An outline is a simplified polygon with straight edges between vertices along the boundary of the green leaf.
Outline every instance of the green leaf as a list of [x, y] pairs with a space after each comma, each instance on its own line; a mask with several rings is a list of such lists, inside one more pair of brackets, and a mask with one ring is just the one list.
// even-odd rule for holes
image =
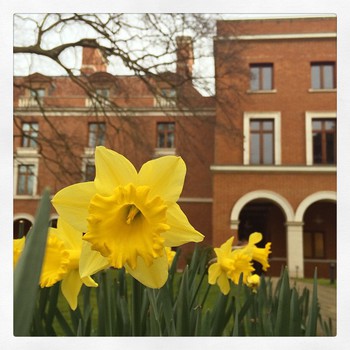
[[290, 308], [290, 314], [289, 331], [289, 335], [292, 336], [300, 336], [302, 335], [302, 331], [301, 327], [302, 323], [300, 311], [298, 298], [298, 294], [295, 288], [292, 289]]
[[141, 311], [142, 303], [143, 289], [143, 285], [135, 279], [133, 277], [132, 282], [132, 332], [133, 336], [138, 336], [142, 335], [141, 316], [142, 318]]
[[291, 292], [290, 291], [289, 278], [287, 269], [286, 268], [283, 274], [280, 287], [278, 295], [278, 300], [277, 315], [275, 324], [274, 335], [277, 336], [284, 336], [288, 335], [289, 330], [290, 308], [290, 296]]
[[191, 334], [189, 334], [190, 326], [189, 322], [190, 316], [189, 310], [190, 296], [189, 290], [188, 271], [188, 265], [183, 273], [181, 282], [179, 292], [176, 303], [175, 311], [176, 315], [176, 332], [178, 336], [187, 336]]
[[229, 295], [225, 295], [221, 293], [217, 300], [216, 304], [214, 305], [212, 317], [212, 321], [211, 336], [221, 336], [229, 319], [229, 318], [232, 314], [232, 304], [229, 304], [228, 309], [226, 312], [226, 308], [230, 299], [229, 300]]
[[317, 334], [317, 321], [319, 314], [319, 308], [317, 294], [317, 268], [316, 268], [314, 273], [313, 290], [311, 303], [311, 307], [309, 315], [308, 323], [306, 329], [305, 335], [308, 336], [316, 336]]
[[27, 235], [25, 247], [14, 271], [14, 336], [28, 336], [29, 334], [36, 302], [41, 271], [45, 250], [49, 223], [50, 209], [51, 208], [49, 191], [45, 189], [36, 215], [34, 226]]

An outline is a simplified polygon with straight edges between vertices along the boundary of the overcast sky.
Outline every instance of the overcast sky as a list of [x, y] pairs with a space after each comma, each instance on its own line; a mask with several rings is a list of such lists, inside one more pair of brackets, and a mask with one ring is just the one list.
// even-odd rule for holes
[[[210, 95], [214, 93], [214, 62], [212, 54], [213, 39], [209, 37], [198, 42], [194, 42], [194, 53], [195, 57], [194, 70], [194, 76], [201, 79], [195, 81], [198, 89], [204, 94], [208, 94], [208, 86]], [[19, 76], [25, 76], [37, 72], [47, 75], [62, 75], [66, 74], [64, 70], [51, 60], [47, 58], [35, 55], [23, 54], [16, 54], [14, 57], [14, 75]], [[14, 46], [26, 46], [35, 43], [35, 22], [25, 21], [14, 17]], [[53, 32], [46, 41], [47, 48], [65, 42], [70, 42], [78, 40], [82, 37], [93, 37], [93, 33], [81, 27], [71, 26], [55, 34]], [[68, 49], [62, 54], [62, 58], [67, 66], [79, 70], [82, 59], [82, 49], [78, 47], [74, 49]], [[214, 18], [234, 19], [249, 18], [274, 17], [284, 17], [292, 15], [282, 14], [231, 14], [209, 15]], [[124, 75], [133, 74], [119, 59], [111, 57], [107, 71], [115, 75]], [[29, 17], [37, 20], [42, 18], [44, 14], [21, 15], [24, 17]], [[200, 87], [205, 85], [205, 90]]]

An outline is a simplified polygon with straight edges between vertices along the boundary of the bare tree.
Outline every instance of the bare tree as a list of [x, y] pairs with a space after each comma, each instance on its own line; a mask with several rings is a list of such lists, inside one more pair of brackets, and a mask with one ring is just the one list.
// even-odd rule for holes
[[[169, 101], [159, 105], [172, 121], [175, 109], [182, 112], [183, 117], [176, 119], [176, 127], [184, 131], [178, 134], [190, 141], [198, 138], [198, 128], [206, 124], [228, 134], [228, 138], [236, 138], [237, 132], [230, 105], [239, 103], [240, 97], [233, 82], [229, 80], [220, 87], [232, 90], [230, 101], [215, 100], [215, 87], [209, 83], [214, 81], [214, 70], [205, 64], [206, 60], [213, 57], [212, 46], [218, 16], [201, 14], [141, 14], [137, 15], [119, 14], [50, 14], [32, 15], [16, 14], [15, 19], [15, 45], [13, 50], [15, 57], [15, 66], [27, 61], [28, 74], [37, 57], [41, 57], [50, 66], [62, 75], [68, 76], [80, 92], [91, 100], [90, 113], [106, 123], [114, 130], [110, 143], [117, 142], [127, 148], [129, 153], [141, 147], [151, 156], [154, 146], [144, 132], [145, 125], [137, 118], [129, 118], [134, 112], [123, 103], [133, 96], [129, 86], [123, 86], [123, 81], [114, 80], [109, 82], [113, 88], [116, 84], [123, 99], [114, 99], [97, 92], [99, 84], [98, 79], [109, 79], [100, 75], [96, 82], [91, 74], [80, 66], [81, 49], [98, 49], [102, 56], [102, 60], [115, 72], [121, 71], [125, 74], [132, 74], [156, 99]], [[25, 89], [33, 91], [32, 96], [50, 130], [39, 130], [35, 137], [42, 157], [48, 169], [58, 176], [61, 183], [81, 179], [81, 166], [74, 160], [80, 157], [78, 150], [82, 142], [75, 135], [80, 130], [71, 130], [67, 133], [63, 120], [50, 118], [48, 112], [54, 105], [43, 104], [31, 79], [21, 78], [15, 79], [15, 94], [20, 95]], [[237, 75], [246, 75], [240, 60], [242, 47], [235, 45], [225, 53], [232, 63], [232, 68]], [[192, 38], [189, 45], [195, 45], [196, 61], [200, 65], [194, 73], [186, 63], [194, 57], [188, 57], [188, 50], [179, 55], [179, 46], [184, 48], [188, 37]], [[223, 111], [227, 110], [227, 120], [220, 126], [215, 120], [215, 106], [221, 106]], [[15, 113], [15, 137], [22, 137], [21, 118], [17, 118]], [[162, 86], [167, 86], [176, 92], [175, 103], [172, 95], [162, 95], [160, 91]], [[194, 148], [197, 142], [183, 142], [184, 147]], [[211, 116], [206, 116], [201, 113], [205, 108], [213, 110]], [[187, 116], [191, 116], [192, 128], [188, 128]], [[204, 99], [198, 90], [208, 97]]]

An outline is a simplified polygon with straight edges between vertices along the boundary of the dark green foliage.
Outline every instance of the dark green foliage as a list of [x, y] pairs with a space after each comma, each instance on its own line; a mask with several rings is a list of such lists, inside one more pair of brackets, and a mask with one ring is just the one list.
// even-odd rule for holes
[[26, 336], [30, 334], [30, 330], [33, 317], [33, 313], [38, 292], [38, 288], [42, 264], [44, 256], [48, 229], [50, 210], [50, 203], [49, 192], [45, 191], [39, 205], [34, 226], [27, 235], [24, 249], [14, 271], [14, 336]]
[[[287, 268], [282, 273], [275, 286], [269, 278], [261, 277], [260, 286], [256, 293], [242, 283], [242, 277], [238, 286], [232, 283], [229, 295], [222, 295], [219, 288], [208, 284], [208, 262], [211, 256], [211, 250], [197, 246], [188, 265], [183, 272], [177, 272], [179, 249], [169, 270], [168, 282], [159, 290], [147, 288], [135, 280], [123, 270], [109, 269], [98, 273], [93, 277], [99, 284], [99, 288], [89, 288], [83, 286], [80, 294], [78, 307], [75, 311], [70, 310], [60, 291], [59, 283], [50, 288], [38, 289], [38, 281], [46, 237], [48, 214], [45, 210], [48, 205], [48, 197], [44, 197], [32, 235], [35, 239], [35, 246], [29, 238], [25, 250], [15, 271], [15, 335], [52, 336], [62, 335], [69, 336], [314, 336], [318, 334], [317, 324], [325, 335], [332, 335], [332, 324], [322, 320], [317, 299], [317, 276], [315, 272], [312, 294], [305, 288], [300, 294], [295, 287], [290, 285]], [[22, 317], [24, 309], [29, 318], [24, 325]], [[18, 293], [25, 288], [31, 293]], [[35, 251], [34, 257], [29, 248]], [[31, 272], [26, 270], [29, 265]]]

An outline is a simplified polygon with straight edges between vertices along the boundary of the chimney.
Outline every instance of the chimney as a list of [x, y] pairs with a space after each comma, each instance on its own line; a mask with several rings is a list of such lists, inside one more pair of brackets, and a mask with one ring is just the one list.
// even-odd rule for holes
[[192, 79], [192, 75], [194, 60], [193, 51], [192, 38], [189, 36], [180, 36], [176, 38], [177, 50], [177, 62], [176, 73], [180, 76], [186, 79]]
[[92, 74], [96, 72], [105, 72], [107, 69], [107, 63], [105, 59], [102, 55], [99, 49], [95, 48], [87, 47], [83, 47], [82, 57], [81, 74], [88, 75]]

